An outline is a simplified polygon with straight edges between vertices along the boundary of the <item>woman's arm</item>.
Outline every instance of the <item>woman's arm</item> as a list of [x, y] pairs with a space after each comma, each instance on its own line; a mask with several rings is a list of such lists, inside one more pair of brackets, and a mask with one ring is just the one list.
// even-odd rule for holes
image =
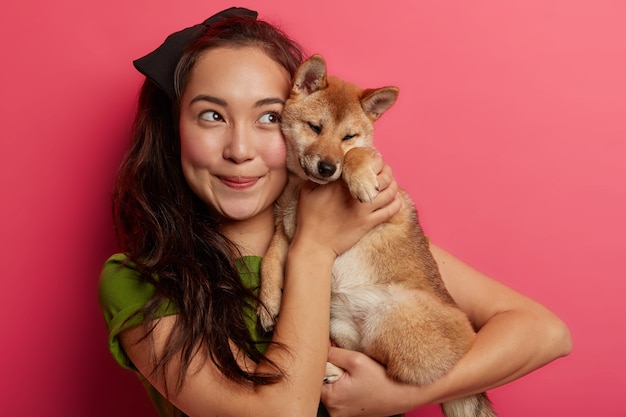
[[438, 247], [431, 245], [431, 250], [438, 264], [448, 290], [479, 331], [474, 345], [449, 373], [430, 385], [421, 387], [395, 383], [387, 378], [382, 367], [372, 360], [358, 353], [332, 348], [329, 353], [329, 360], [348, 371], [338, 382], [322, 387], [322, 398], [333, 416], [384, 416], [408, 411], [424, 404], [436, 403], [485, 391], [519, 378], [557, 358], [568, 354], [571, 349], [571, 340], [568, 328], [560, 319], [542, 305], [487, 277]]
[[[297, 231], [288, 253], [280, 314], [273, 335], [275, 344], [271, 344], [265, 355], [285, 372], [285, 378], [275, 384], [262, 386], [240, 385], [225, 378], [206, 355], [196, 354], [192, 361], [186, 380], [179, 393], [170, 388], [170, 401], [190, 417], [219, 416], [315, 416], [318, 408], [328, 348], [331, 270], [335, 257], [351, 247], [366, 232], [376, 225], [387, 220], [398, 211], [401, 201], [397, 194], [397, 187], [388, 168], [383, 168], [379, 175], [382, 191], [372, 204], [363, 204], [351, 198], [341, 182], [321, 187], [306, 186], [301, 194]], [[143, 327], [130, 328], [119, 336], [126, 353], [138, 369], [161, 393], [165, 395], [165, 382], [160, 375], [153, 375], [153, 358], [161, 353], [175, 324], [175, 316], [168, 316], [157, 323], [151, 338], [141, 339], [145, 331]], [[247, 369], [259, 372], [274, 370], [265, 363], [255, 364], [240, 357]], [[168, 381], [176, 381], [180, 362], [176, 357], [167, 368]]]
[[[281, 315], [276, 324], [273, 340], [283, 345], [286, 350], [271, 344], [265, 355], [286, 372], [285, 378], [275, 384], [264, 386], [243, 385], [226, 379], [207, 356], [199, 353], [194, 356], [182, 388], [179, 393], [174, 391], [173, 383], [169, 383], [169, 400], [186, 414], [193, 417], [208, 416], [288, 416], [293, 415], [314, 416], [318, 406], [327, 348], [328, 314], [320, 314], [325, 308], [328, 312], [330, 287], [329, 278], [334, 255], [311, 246], [296, 244], [290, 251], [287, 262]], [[167, 316], [158, 323], [150, 338], [137, 343], [144, 334], [143, 327], [131, 328], [120, 335], [121, 342], [127, 354], [141, 373], [165, 396], [165, 382], [160, 374], [151, 375], [154, 354], [160, 354], [175, 323], [175, 316]], [[240, 365], [253, 372], [276, 372], [264, 363], [256, 364], [245, 360], [245, 356], [239, 355]], [[179, 371], [180, 361], [176, 356], [167, 368], [167, 379], [175, 382]]]
[[560, 357], [570, 353], [572, 346], [569, 330], [563, 321], [541, 304], [482, 274], [440, 248], [433, 246], [432, 250], [447, 288], [462, 310], [466, 312], [475, 327], [480, 329], [473, 347], [450, 373], [440, 381], [441, 388], [433, 387], [431, 402], [440, 402], [444, 400], [484, 391], [504, 384], [529, 373]]

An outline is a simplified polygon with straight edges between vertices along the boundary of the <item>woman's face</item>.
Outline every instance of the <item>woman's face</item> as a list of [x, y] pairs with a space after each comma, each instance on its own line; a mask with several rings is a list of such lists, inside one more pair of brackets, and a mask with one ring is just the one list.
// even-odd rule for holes
[[287, 70], [267, 56], [261, 49], [251, 47], [231, 48], [220, 47], [206, 51], [193, 69], [181, 100], [180, 128], [182, 169], [187, 182], [193, 191], [206, 203], [227, 219], [236, 220], [246, 220], [271, 209], [272, 205], [283, 189], [288, 178], [285, 166], [286, 148], [279, 126], [279, 118], [290, 89], [290, 77]]

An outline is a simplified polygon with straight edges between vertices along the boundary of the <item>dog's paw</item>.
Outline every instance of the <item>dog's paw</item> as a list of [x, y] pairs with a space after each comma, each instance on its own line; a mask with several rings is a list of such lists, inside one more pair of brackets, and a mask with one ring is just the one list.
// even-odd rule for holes
[[259, 307], [257, 311], [258, 316], [262, 327], [266, 332], [272, 331], [275, 325], [278, 315], [279, 314], [273, 314], [269, 312], [263, 307]]
[[344, 157], [344, 164], [342, 172], [342, 177], [347, 185], [352, 196], [362, 202], [372, 202], [379, 192], [379, 186], [377, 174], [372, 167], [372, 159], [376, 153], [373, 149], [364, 147], [356, 147], [349, 150]]
[[360, 201], [369, 203], [372, 202], [379, 192], [379, 186], [376, 175], [373, 171], [369, 170], [357, 176], [353, 176], [347, 182], [351, 195]]
[[258, 306], [257, 311], [258, 318], [261, 325], [266, 332], [273, 330], [278, 316], [280, 304], [280, 300], [276, 301], [272, 300], [266, 300], [263, 304]]
[[326, 384], [330, 384], [335, 382], [336, 381], [343, 375], [344, 371], [344, 370], [329, 362], [328, 363], [327, 361], [325, 374], [323, 382]]

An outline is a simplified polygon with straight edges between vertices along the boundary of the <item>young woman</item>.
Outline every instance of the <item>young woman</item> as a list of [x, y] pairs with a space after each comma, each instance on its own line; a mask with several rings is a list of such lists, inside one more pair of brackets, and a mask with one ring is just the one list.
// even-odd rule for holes
[[[448, 289], [479, 331], [475, 346], [450, 373], [428, 387], [402, 385], [388, 379], [379, 364], [361, 354], [328, 346], [331, 267], [335, 257], [349, 249], [368, 230], [391, 217], [401, 205], [390, 169], [378, 157], [374, 165], [382, 191], [372, 204], [362, 204], [349, 197], [342, 183], [305, 187], [300, 196], [297, 233], [289, 249], [280, 316], [272, 335], [264, 335], [256, 325], [255, 311], [259, 266], [274, 230], [273, 203], [286, 184], [285, 145], [279, 129], [280, 115], [290, 88], [290, 80], [303, 57], [299, 47], [278, 29], [256, 18], [256, 12], [232, 7], [208, 19], [204, 23], [170, 35], [158, 49], [134, 63], [147, 78], [141, 89], [131, 145], [118, 174], [113, 201], [116, 230], [122, 253], [112, 256], [105, 264], [100, 281], [100, 301], [109, 329], [109, 346], [119, 365], [138, 372], [161, 416], [326, 416], [321, 400], [332, 416], [385, 416], [408, 411], [419, 406], [482, 391], [509, 382], [569, 352], [570, 340], [566, 326], [544, 307], [477, 272], [437, 247], [432, 247]], [[323, 386], [322, 381], [327, 359], [348, 371], [338, 382]]]

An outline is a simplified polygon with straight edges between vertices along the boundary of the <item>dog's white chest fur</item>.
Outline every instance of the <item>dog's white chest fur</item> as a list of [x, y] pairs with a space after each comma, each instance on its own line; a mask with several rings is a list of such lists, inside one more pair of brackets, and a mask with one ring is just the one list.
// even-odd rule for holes
[[370, 328], [377, 327], [378, 323], [376, 312], [393, 303], [393, 299], [400, 295], [392, 286], [379, 284], [376, 272], [369, 263], [365, 262], [363, 256], [359, 252], [359, 243], [356, 246], [336, 259], [332, 272], [331, 293], [331, 319], [330, 328], [331, 338], [345, 347], [354, 350], [363, 351]]

